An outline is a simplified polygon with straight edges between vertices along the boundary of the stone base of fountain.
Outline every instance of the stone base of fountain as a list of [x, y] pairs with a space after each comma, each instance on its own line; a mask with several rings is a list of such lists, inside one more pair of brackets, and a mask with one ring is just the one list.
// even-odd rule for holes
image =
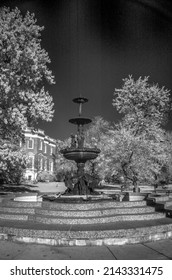
[[68, 148], [61, 151], [64, 156], [66, 159], [75, 161], [77, 165], [77, 175], [75, 179], [78, 181], [75, 184], [73, 188], [72, 186], [72, 182], [65, 186], [69, 189], [65, 192], [72, 195], [79, 195], [98, 194], [93, 190], [97, 187], [98, 183], [96, 179], [92, 176], [84, 172], [85, 163], [87, 160], [91, 160], [96, 158], [100, 152], [100, 150], [96, 148], [90, 148], [74, 149]]

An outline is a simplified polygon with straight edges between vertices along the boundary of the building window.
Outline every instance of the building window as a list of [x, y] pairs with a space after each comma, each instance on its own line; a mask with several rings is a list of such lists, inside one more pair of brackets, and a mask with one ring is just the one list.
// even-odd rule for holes
[[37, 170], [39, 171], [43, 170], [43, 159], [41, 155], [38, 155], [37, 162]]
[[39, 143], [39, 150], [42, 150], [42, 140], [40, 140]]
[[34, 145], [34, 140], [30, 138], [28, 141], [28, 149], [33, 149]]
[[47, 144], [45, 142], [44, 147], [44, 153], [47, 153]]
[[53, 161], [50, 161], [49, 164], [49, 171], [53, 172]]
[[29, 170], [30, 169], [34, 169], [34, 156], [29, 156], [28, 165]]
[[41, 158], [40, 161], [40, 170], [43, 170], [43, 158]]
[[47, 159], [45, 159], [44, 166], [44, 170], [47, 171]]
[[51, 145], [50, 150], [50, 155], [54, 154], [53, 153], [53, 147]]

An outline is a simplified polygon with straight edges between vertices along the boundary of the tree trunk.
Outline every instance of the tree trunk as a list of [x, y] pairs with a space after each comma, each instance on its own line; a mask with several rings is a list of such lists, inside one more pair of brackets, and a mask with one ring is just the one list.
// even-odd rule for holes
[[134, 189], [133, 187], [133, 192], [140, 192], [140, 188], [138, 186], [137, 181], [138, 181], [136, 176], [135, 175], [133, 179], [133, 183]]

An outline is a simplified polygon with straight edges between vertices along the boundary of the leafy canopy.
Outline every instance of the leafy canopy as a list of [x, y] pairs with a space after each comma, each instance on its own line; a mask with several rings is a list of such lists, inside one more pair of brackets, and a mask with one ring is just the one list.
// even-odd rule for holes
[[135, 128], [135, 133], [140, 133], [145, 130], [149, 130], [150, 125], [153, 124], [159, 126], [165, 123], [168, 113], [171, 108], [170, 91], [164, 87], [160, 88], [158, 84], [151, 85], [148, 81], [149, 77], [140, 78], [135, 81], [131, 75], [127, 78], [123, 79], [124, 84], [121, 89], [115, 89], [113, 102], [113, 106], [121, 113], [124, 115], [123, 122], [131, 128]]
[[47, 66], [50, 62], [48, 54], [41, 46], [41, 40], [40, 38], [43, 28], [36, 24], [35, 15], [28, 12], [23, 16], [18, 8], [11, 10], [5, 7], [0, 9], [0, 72], [0, 136], [7, 139], [14, 129], [19, 132], [21, 128], [34, 124], [39, 119], [51, 121], [53, 116], [53, 101], [51, 97], [44, 87], [44, 83], [45, 81], [51, 84], [54, 84], [54, 78]]

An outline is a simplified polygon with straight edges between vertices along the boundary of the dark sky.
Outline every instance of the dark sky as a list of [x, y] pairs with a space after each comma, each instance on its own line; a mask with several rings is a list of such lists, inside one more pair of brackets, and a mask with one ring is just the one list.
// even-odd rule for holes
[[[9, 0], [1, 1], [1, 5], [9, 6], [13, 8], [16, 6], [25, 13], [28, 10], [35, 13], [39, 25], [44, 25], [45, 29], [42, 34], [42, 45], [48, 52], [52, 62], [49, 67], [52, 69], [56, 80], [56, 85], [46, 87], [53, 96], [55, 104], [55, 114], [52, 123], [40, 123], [39, 127], [45, 130], [46, 134], [53, 138], [64, 139], [77, 130], [73, 125], [68, 123], [68, 119], [76, 116], [78, 111], [77, 105], [72, 102], [73, 98], [81, 95], [86, 97], [90, 100], [84, 107], [84, 116], [93, 118], [95, 116], [100, 115], [106, 119], [112, 121], [118, 121], [119, 116], [112, 105], [112, 101], [114, 89], [122, 87], [122, 79], [126, 77], [131, 73], [136, 80], [139, 76], [150, 76], [150, 82], [155, 82], [172, 90], [172, 81], [171, 77], [172, 63], [172, 5], [170, 0], [77, 0], [49, 0], [45, 1], [37, 0]], [[172, 130], [172, 123], [169, 118], [167, 129]]]

